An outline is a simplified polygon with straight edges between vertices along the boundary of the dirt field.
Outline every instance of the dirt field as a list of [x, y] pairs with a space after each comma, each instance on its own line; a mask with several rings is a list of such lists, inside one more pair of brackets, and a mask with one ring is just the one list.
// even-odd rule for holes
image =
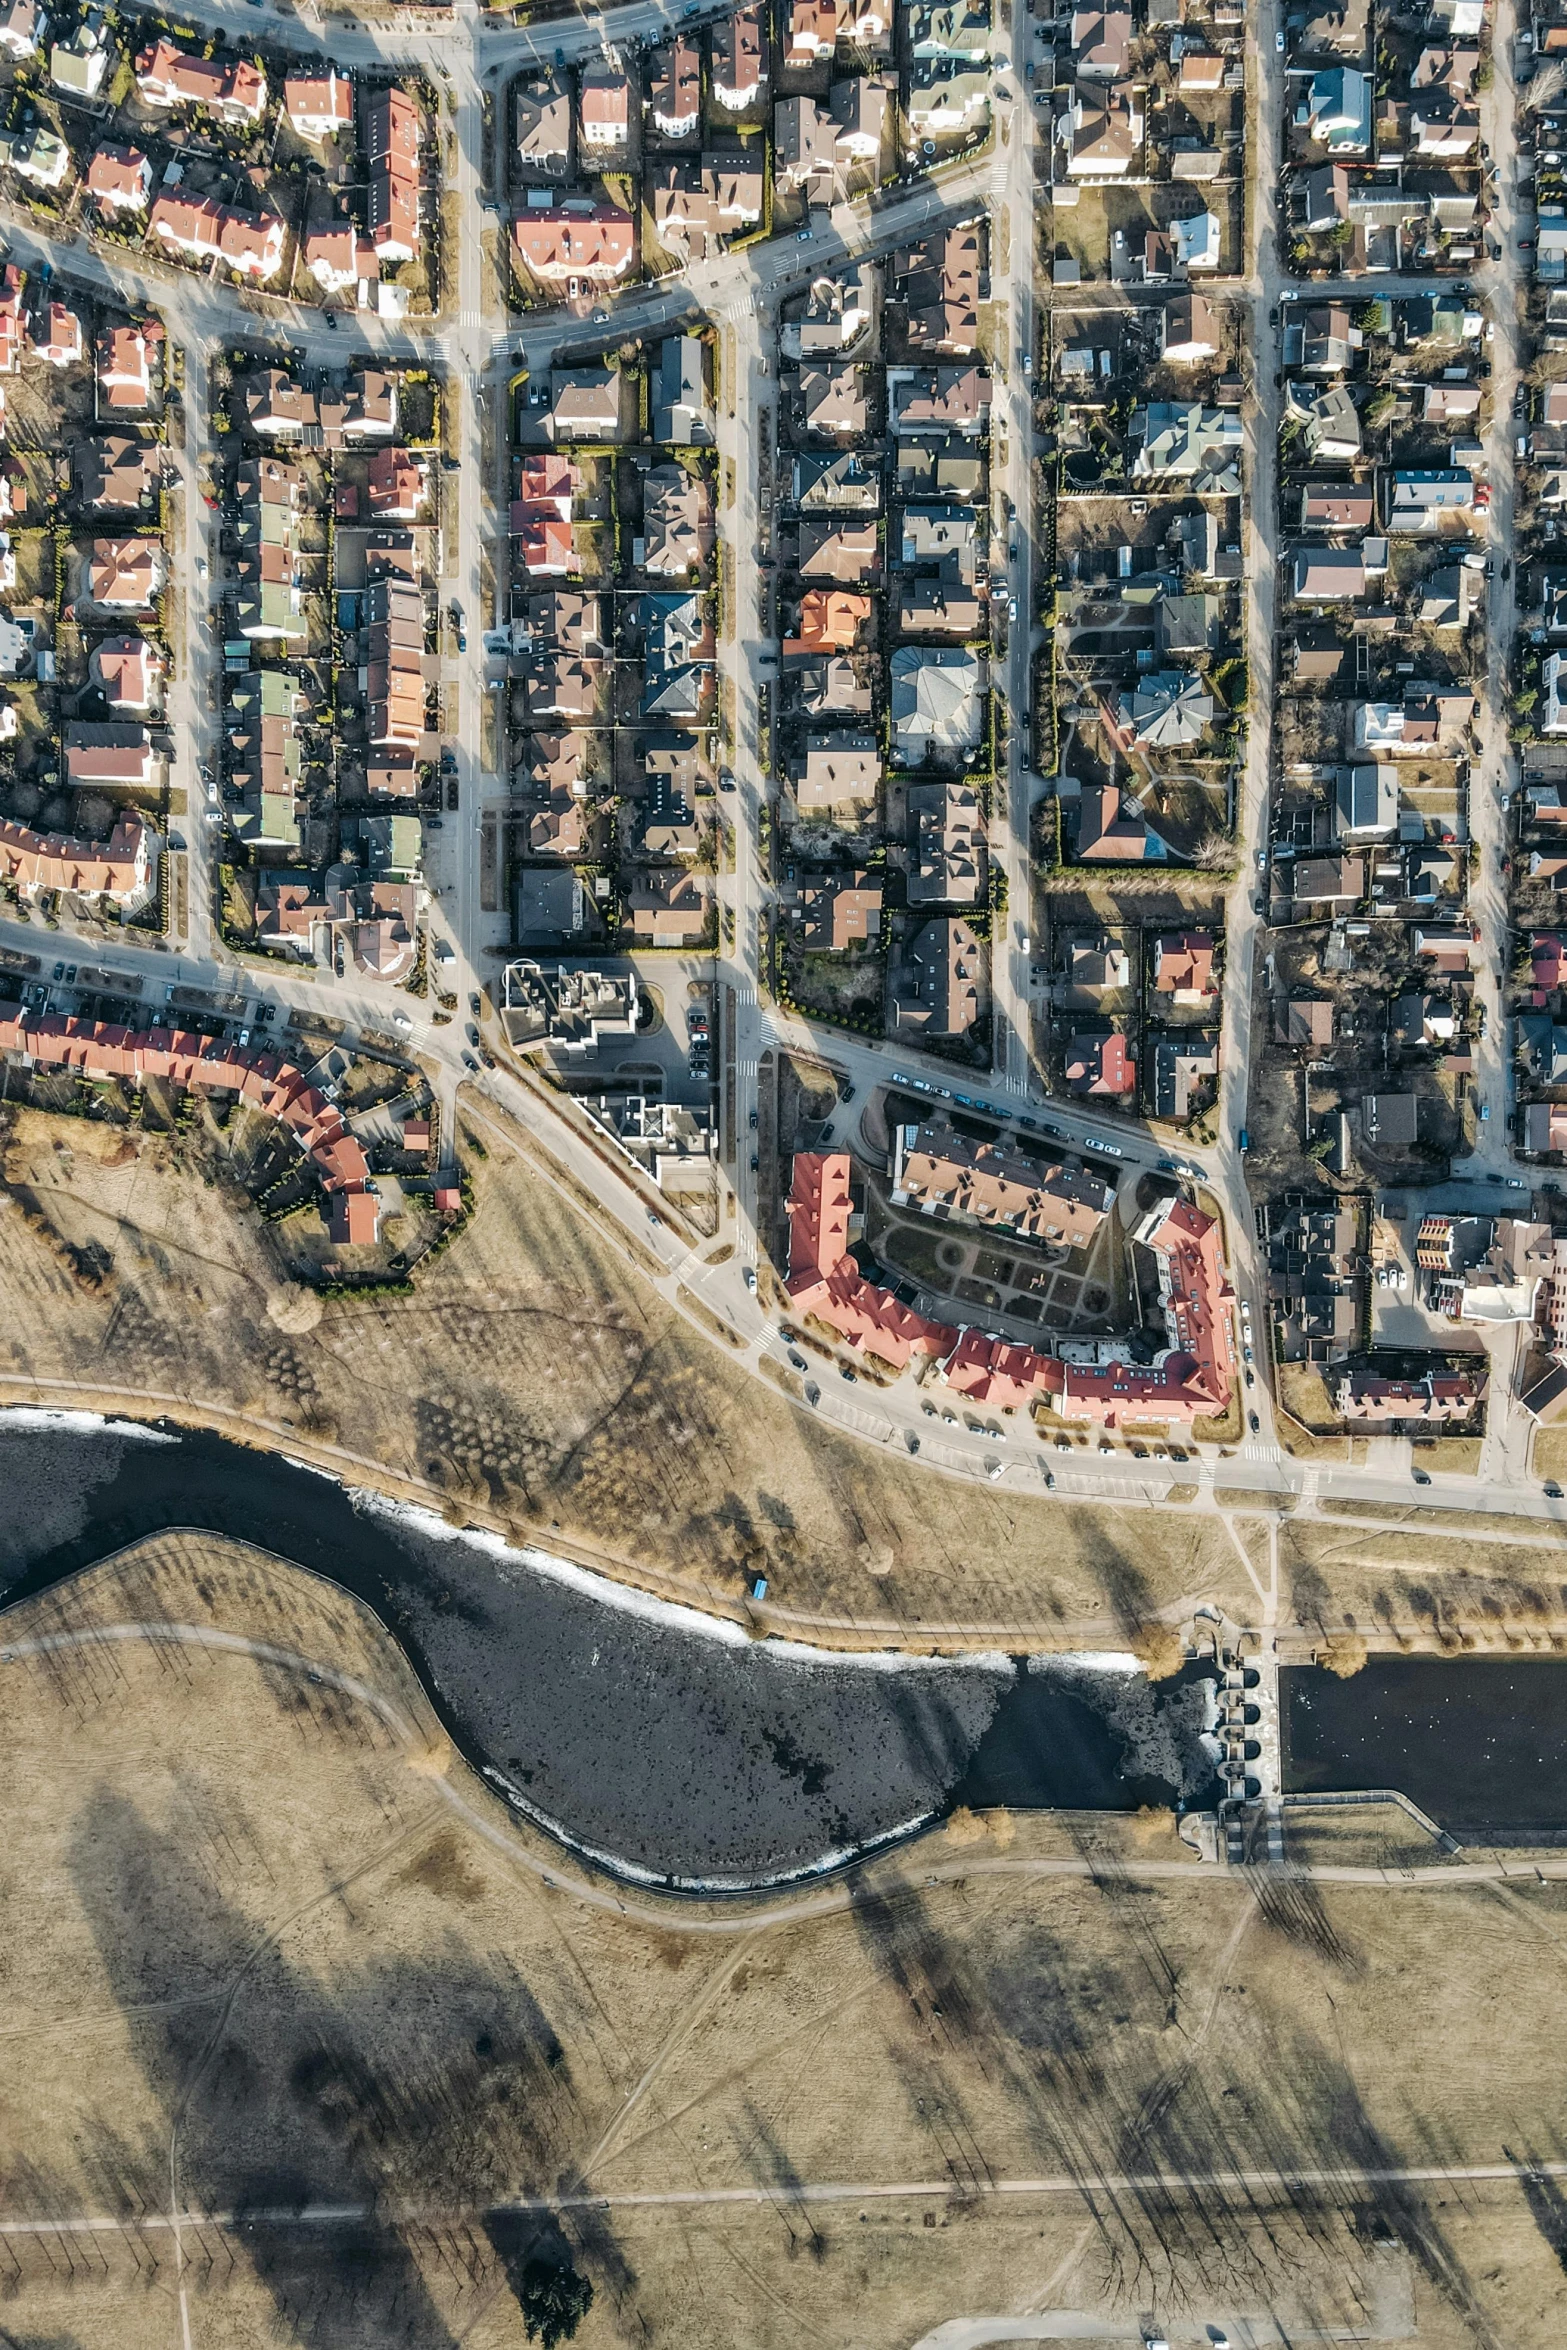
[[1407, 1528], [1375, 1521], [1393, 1514], [1345, 1504], [1362, 1523], [1292, 1519], [1279, 1532], [1281, 1583], [1288, 1600], [1281, 1619], [1315, 1630], [1358, 1629], [1376, 1644], [1406, 1648], [1556, 1650], [1567, 1644], [1567, 1541], [1548, 1532], [1450, 1513], [1409, 1512]]
[[[576, 1873], [518, 1831], [443, 1748], [393, 1645], [342, 1595], [233, 1545], [169, 1536], [6, 1618], [1, 1879], [5, 2336], [95, 2350], [309, 2342], [343, 2350], [518, 2345], [552, 2278], [590, 2302], [575, 2339], [717, 2349], [910, 2343], [963, 2313], [1072, 2310], [1134, 2330], [1154, 2314], [1181, 2347], [1268, 2317], [1299, 2339], [1324, 2326], [1441, 2349], [1554, 2339], [1567, 2215], [1552, 2181], [1515, 2182], [1509, 2161], [1555, 2154], [1563, 1887], [1462, 1886], [1430, 1867], [1413, 1883], [1252, 1882], [1193, 1862], [1164, 1818], [970, 1817], [851, 1881], [741, 1910], [643, 1900]], [[1452, 2175], [1479, 2162], [1503, 2166], [1489, 2184]]]
[[495, 1151], [472, 1161], [477, 1211], [468, 1230], [405, 1297], [315, 1300], [281, 1278], [285, 1240], [256, 1217], [225, 1170], [224, 1137], [199, 1126], [175, 1139], [123, 1133], [76, 1118], [13, 1113], [3, 1179], [34, 1201], [48, 1228], [40, 1232], [14, 1206], [0, 1214], [0, 1399], [94, 1397], [115, 1409], [170, 1416], [317, 1455], [345, 1476], [583, 1556], [698, 1604], [733, 1604], [758, 1570], [801, 1629], [830, 1632], [864, 1618], [920, 1638], [1063, 1645], [1102, 1632], [1126, 1642], [1146, 1620], [1207, 1593], [1243, 1613], [1249, 1591], [1220, 1526], [1136, 1508], [1060, 1508], [972, 1490], [841, 1441], [751, 1379], [736, 1383], [720, 1354], [664, 1306], [540, 1175]]

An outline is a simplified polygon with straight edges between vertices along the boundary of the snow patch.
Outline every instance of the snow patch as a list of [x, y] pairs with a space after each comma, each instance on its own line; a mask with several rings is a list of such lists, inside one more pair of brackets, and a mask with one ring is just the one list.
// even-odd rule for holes
[[501, 1771], [486, 1763], [481, 1774], [513, 1808], [563, 1846], [626, 1881], [657, 1889], [730, 1895], [767, 1890], [810, 1879], [861, 1860], [878, 1849], [916, 1833], [939, 1815], [929, 1809], [856, 1845], [833, 1848], [818, 1857], [782, 1871], [750, 1877], [699, 1877], [654, 1871], [571, 1834], [554, 1817], [530, 1801]]
[[[532, 1545], [517, 1550], [498, 1535], [478, 1529], [456, 1527], [421, 1506], [392, 1501], [377, 1493], [347, 1487], [352, 1506], [365, 1514], [388, 1518], [432, 1539], [464, 1543], [486, 1554], [511, 1573], [521, 1570], [549, 1579], [623, 1613], [638, 1616], [662, 1628], [699, 1635], [734, 1648], [757, 1651], [772, 1661], [816, 1667], [830, 1666], [910, 1673], [932, 1668], [945, 1671], [977, 1667], [991, 1673], [1012, 1671], [1012, 1661], [1000, 1650], [947, 1658], [912, 1655], [895, 1650], [853, 1651], [825, 1649], [771, 1637], [760, 1643], [739, 1623], [645, 1593]], [[1128, 1658], [1127, 1667], [1141, 1671], [1136, 1659]]]
[[0, 1407], [0, 1435], [9, 1429], [86, 1434], [105, 1433], [127, 1440], [163, 1445], [179, 1444], [179, 1436], [130, 1419], [84, 1411], [30, 1406]]
[[1028, 1671], [1047, 1674], [1053, 1670], [1087, 1671], [1129, 1675], [1145, 1673], [1146, 1668], [1140, 1659], [1130, 1652], [1104, 1651], [1039, 1652], [1029, 1658]]

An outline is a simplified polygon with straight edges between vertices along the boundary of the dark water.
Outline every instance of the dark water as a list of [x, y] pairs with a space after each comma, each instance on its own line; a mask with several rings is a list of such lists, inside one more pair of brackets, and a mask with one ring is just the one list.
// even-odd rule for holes
[[1549, 1660], [1376, 1658], [1346, 1681], [1315, 1667], [1285, 1668], [1280, 1675], [1285, 1791], [1314, 1792], [1385, 1788], [1401, 1791], [1443, 1827], [1472, 1841], [1567, 1833], [1567, 1662]]
[[344, 1586], [375, 1610], [404, 1648], [458, 1747], [544, 1824], [628, 1874], [721, 1889], [812, 1871], [942, 1814], [958, 1802], [1117, 1809], [1210, 1798], [1202, 1747], [1203, 1696], [1180, 1680], [1152, 1690], [1141, 1675], [1024, 1667], [1000, 1657], [957, 1664], [835, 1660], [704, 1628], [681, 1612], [630, 1601], [594, 1578], [564, 1578], [520, 1554], [356, 1502], [339, 1486], [283, 1459], [199, 1434], [157, 1444], [115, 1433], [10, 1427], [0, 1419], [0, 1601], [33, 1595], [139, 1537], [173, 1525], [204, 1527], [257, 1543]]
[[1115, 1673], [1038, 1657], [1020, 1661], [1015, 1683], [999, 1706], [952, 1798], [977, 1810], [1001, 1805], [1025, 1808], [1126, 1809], [1179, 1802], [1187, 1808], [1212, 1808], [1223, 1793], [1211, 1751], [1201, 1740], [1212, 1717], [1213, 1667], [1189, 1666], [1172, 1678], [1152, 1685], [1141, 1673]]

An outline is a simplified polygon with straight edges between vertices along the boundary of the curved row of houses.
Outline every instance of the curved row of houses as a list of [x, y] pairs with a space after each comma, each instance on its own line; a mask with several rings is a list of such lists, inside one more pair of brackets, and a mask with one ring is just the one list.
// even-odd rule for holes
[[377, 1237], [379, 1210], [366, 1153], [334, 1104], [297, 1066], [265, 1047], [245, 1047], [197, 1032], [166, 1028], [135, 1030], [120, 1025], [17, 1010], [0, 1011], [0, 1053], [40, 1067], [74, 1072], [88, 1078], [121, 1078], [138, 1085], [151, 1078], [204, 1094], [228, 1092], [279, 1121], [313, 1166], [330, 1201], [332, 1239], [339, 1242], [373, 1241]]
[[825, 1325], [849, 1346], [900, 1372], [918, 1357], [939, 1363], [945, 1383], [981, 1404], [1006, 1410], [1044, 1400], [1062, 1420], [1087, 1420], [1110, 1428], [1128, 1420], [1173, 1422], [1223, 1414], [1236, 1383], [1231, 1308], [1234, 1293], [1223, 1268], [1219, 1222], [1179, 1198], [1151, 1210], [1133, 1236], [1155, 1256], [1169, 1345], [1150, 1366], [1123, 1361], [1092, 1365], [1070, 1361], [983, 1332], [929, 1320], [862, 1275], [847, 1246], [851, 1203], [849, 1153], [796, 1153], [789, 1201], [790, 1247], [786, 1287], [797, 1310]]

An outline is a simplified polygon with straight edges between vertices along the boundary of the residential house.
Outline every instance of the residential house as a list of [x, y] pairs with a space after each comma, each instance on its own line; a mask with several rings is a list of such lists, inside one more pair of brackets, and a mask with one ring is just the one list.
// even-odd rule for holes
[[654, 440], [665, 446], [710, 445], [716, 437], [713, 413], [707, 392], [704, 346], [698, 336], [670, 336], [661, 343], [652, 388], [652, 417]]
[[415, 99], [396, 85], [371, 92], [364, 108], [364, 141], [368, 171], [368, 227], [370, 242], [383, 269], [418, 259], [422, 241], [422, 205], [419, 110]]
[[81, 318], [66, 305], [58, 301], [50, 301], [35, 326], [32, 338], [32, 349], [37, 357], [58, 368], [80, 363], [85, 353]]
[[802, 752], [791, 765], [790, 781], [800, 813], [806, 816], [875, 800], [881, 782], [882, 762], [876, 736], [864, 733], [807, 734]]
[[1218, 1073], [1218, 1038], [1215, 1031], [1189, 1030], [1158, 1035], [1153, 1044], [1153, 1115], [1164, 1120], [1185, 1121], [1193, 1114], [1194, 1096], [1203, 1092]]
[[692, 947], [701, 944], [711, 929], [713, 902], [711, 878], [705, 874], [683, 869], [679, 872], [647, 872], [626, 896], [626, 926], [635, 942], [656, 946]]
[[552, 441], [604, 442], [618, 438], [622, 430], [622, 379], [618, 371], [605, 368], [554, 368], [550, 375], [550, 404], [541, 421]]
[[1215, 359], [1221, 347], [1221, 332], [1217, 313], [1211, 303], [1199, 293], [1192, 292], [1177, 297], [1168, 303], [1161, 314], [1161, 353], [1167, 363], [1192, 364]]
[[733, 115], [744, 113], [758, 102], [768, 70], [767, 38], [760, 9], [749, 6], [717, 20], [711, 30], [711, 62], [709, 86], [714, 102]]
[[904, 944], [890, 980], [890, 1000], [893, 1032], [904, 1037], [960, 1038], [967, 1036], [979, 1017], [984, 971], [984, 949], [968, 924], [959, 917], [926, 921]]
[[96, 347], [96, 380], [100, 406], [118, 414], [144, 411], [153, 399], [149, 347], [153, 338], [148, 330], [132, 325], [119, 325], [98, 336]]
[[1136, 1063], [1125, 1034], [1109, 1029], [1086, 1032], [1069, 1038], [1065, 1049], [1063, 1067], [1066, 1088], [1076, 1096], [1124, 1099], [1134, 1094], [1136, 1085]]
[[1070, 43], [1073, 54], [1073, 71], [1079, 79], [1116, 83], [1125, 79], [1129, 71], [1130, 51], [1134, 30], [1131, 8], [1114, 4], [1102, 7], [1081, 7], [1074, 10], [1071, 20]]
[[517, 218], [513, 227], [514, 254], [520, 268], [543, 284], [569, 284], [575, 280], [605, 286], [624, 276], [636, 259], [636, 232], [633, 218], [615, 205], [568, 196], [544, 207], [531, 207]]
[[662, 138], [680, 141], [695, 135], [701, 124], [701, 59], [695, 40], [678, 32], [672, 40], [652, 52], [649, 71], [648, 109], [651, 126]]
[[889, 663], [892, 735], [899, 764], [910, 766], [960, 759], [977, 748], [984, 732], [987, 667], [983, 657], [966, 648], [909, 647], [896, 649]]
[[855, 650], [867, 632], [874, 610], [870, 597], [834, 589], [809, 589], [802, 595], [796, 634], [783, 642], [783, 657], [830, 652]]
[[796, 566], [802, 579], [860, 583], [876, 578], [880, 569], [880, 546], [878, 528], [874, 522], [848, 523], [829, 517], [818, 518], [802, 517], [797, 536]]
[[93, 604], [106, 609], [147, 610], [165, 584], [165, 553], [160, 539], [135, 537], [121, 540], [94, 540], [89, 551], [87, 597]]
[[[29, 900], [44, 892], [69, 893], [81, 898], [106, 896], [127, 912], [146, 903], [150, 895], [153, 867], [148, 834], [139, 816], [122, 808], [108, 842], [90, 841], [61, 833], [40, 834], [10, 820], [0, 821], [0, 879], [10, 883], [20, 899]], [[16, 1050], [14, 1040], [0, 1037], [0, 1049]]]
[[89, 681], [111, 710], [147, 714], [157, 704], [163, 665], [160, 655], [139, 635], [118, 635], [101, 640], [91, 652], [88, 667]]
[[807, 951], [846, 952], [857, 946], [874, 944], [879, 936], [883, 901], [882, 887], [863, 871], [810, 878], [800, 884], [797, 894], [800, 945]]
[[285, 78], [283, 104], [286, 117], [297, 136], [314, 144], [350, 129], [353, 121], [353, 85], [351, 79], [329, 63], [322, 71], [296, 74]]
[[986, 889], [985, 828], [976, 793], [965, 781], [911, 785], [906, 796], [914, 837], [907, 878], [907, 901], [911, 907], [941, 904], [975, 905], [981, 902]]
[[642, 566], [650, 575], [668, 577], [705, 574], [713, 551], [712, 493], [706, 481], [674, 463], [654, 465], [643, 478]]
[[116, 51], [103, 7], [88, 6], [64, 35], [51, 41], [49, 75], [51, 83], [75, 99], [96, 100]]
[[135, 722], [68, 721], [64, 731], [65, 782], [76, 787], [156, 788], [161, 765], [145, 727]]
[[1152, 972], [1154, 993], [1179, 1007], [1196, 1007], [1210, 1001], [1218, 994], [1214, 973], [1215, 941], [1207, 931], [1158, 934], [1153, 943]]
[[338, 294], [377, 282], [381, 268], [374, 248], [351, 221], [341, 221], [334, 225], [312, 228], [301, 237], [301, 264], [327, 294]]
[[1167, 844], [1149, 828], [1140, 808], [1135, 803], [1123, 809], [1121, 792], [1114, 785], [1081, 791], [1073, 853], [1078, 862], [1161, 862], [1169, 855]]
[[1331, 1002], [1312, 999], [1291, 999], [1274, 1013], [1274, 1032], [1276, 1040], [1313, 1055], [1331, 1050], [1335, 1032], [1334, 1011]]
[[629, 146], [631, 93], [629, 80], [624, 70], [609, 55], [584, 67], [579, 77], [578, 130], [579, 144], [596, 169], [625, 154]]
[[88, 196], [108, 215], [117, 218], [125, 213], [146, 211], [150, 196], [153, 174], [151, 159], [139, 148], [107, 143], [94, 150], [85, 180]]
[[543, 66], [519, 82], [514, 93], [517, 157], [524, 173], [546, 179], [563, 179], [569, 176], [572, 116], [570, 92], [561, 73]]
[[1120, 84], [1104, 87], [1080, 81], [1075, 85], [1067, 117], [1071, 135], [1067, 169], [1071, 179], [1081, 181], [1123, 180], [1129, 177], [1143, 138], [1144, 121], [1140, 94], [1132, 84]]
[[891, 1202], [941, 1222], [971, 1226], [1054, 1247], [1087, 1248], [1102, 1227], [1114, 1196], [1112, 1187], [1097, 1175], [1028, 1156], [1015, 1139], [975, 1140], [956, 1131], [947, 1115], [939, 1114], [919, 1125], [895, 1125]]
[[893, 271], [907, 314], [908, 340], [917, 348], [969, 356], [977, 348], [979, 290], [981, 274], [981, 229], [969, 222], [936, 234], [894, 256]]
[[3, 0], [0, 10], [0, 49], [15, 62], [36, 56], [47, 25], [36, 0]]
[[265, 74], [252, 60], [238, 56], [203, 57], [180, 49], [166, 37], [161, 37], [138, 54], [135, 65], [138, 96], [144, 105], [162, 111], [185, 105], [199, 105], [231, 125], [257, 125], [265, 111], [268, 92]]

